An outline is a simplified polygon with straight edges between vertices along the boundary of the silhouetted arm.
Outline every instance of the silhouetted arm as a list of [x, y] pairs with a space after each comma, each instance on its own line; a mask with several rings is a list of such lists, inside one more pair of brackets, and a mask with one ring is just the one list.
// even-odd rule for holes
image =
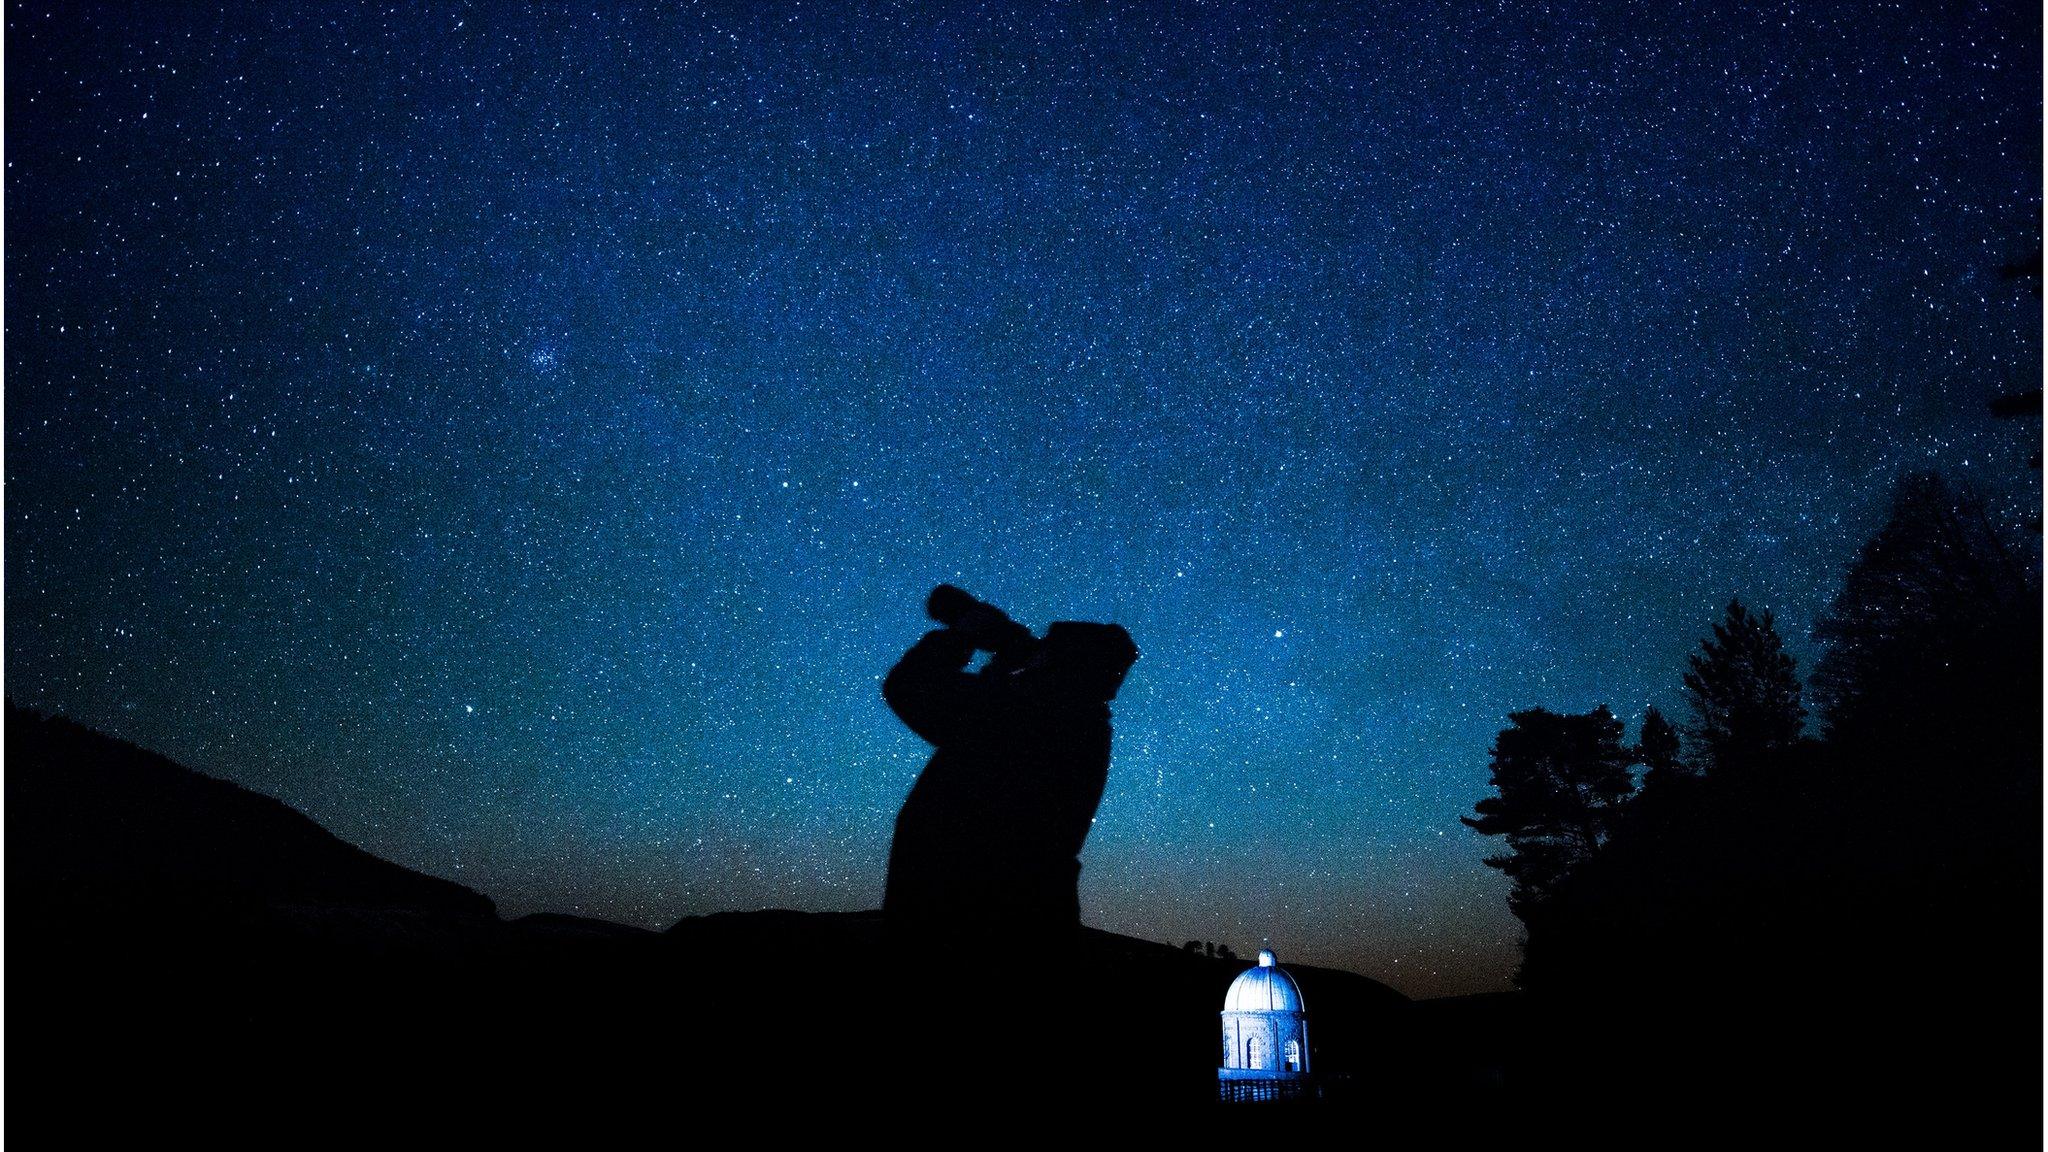
[[998, 686], [984, 677], [964, 671], [975, 650], [972, 642], [955, 629], [938, 629], [927, 633], [905, 653], [884, 679], [882, 690], [886, 702], [902, 721], [922, 738], [938, 747], [955, 742], [965, 735], [983, 731], [994, 716], [994, 693]]

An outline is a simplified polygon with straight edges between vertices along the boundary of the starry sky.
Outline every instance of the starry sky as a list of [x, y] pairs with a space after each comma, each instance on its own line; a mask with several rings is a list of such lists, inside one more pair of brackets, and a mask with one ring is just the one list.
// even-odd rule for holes
[[922, 594], [950, 580], [1039, 626], [1058, 618], [1122, 622], [1144, 651], [1117, 703], [1115, 759], [1082, 876], [1088, 922], [1155, 940], [1207, 939], [1353, 969], [1420, 996], [1504, 988], [1519, 936], [1483, 840], [1456, 822], [1487, 789], [1487, 749], [1510, 709], [1659, 706], [1679, 717], [1682, 661], [1732, 594], [1775, 611], [1796, 655], [1901, 470], [1935, 467], [2033, 504], [2038, 427], [1987, 419], [1985, 399], [2040, 378], [2041, 301], [1997, 274], [2041, 245], [2040, 12], [2022, 3], [1434, 4], [822, 3], [335, 6], [9, 4], [5, 121], [5, 690], [286, 801], [374, 853], [478, 887], [510, 914], [553, 909], [649, 925], [730, 907], [874, 908], [894, 813], [929, 752], [881, 703], [878, 679], [924, 628]]

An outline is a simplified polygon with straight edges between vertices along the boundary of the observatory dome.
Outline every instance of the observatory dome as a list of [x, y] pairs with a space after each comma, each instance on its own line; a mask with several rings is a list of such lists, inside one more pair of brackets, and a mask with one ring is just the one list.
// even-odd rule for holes
[[1228, 1012], [1285, 1012], [1300, 1013], [1305, 1011], [1301, 992], [1294, 979], [1278, 965], [1274, 952], [1262, 949], [1258, 954], [1258, 964], [1240, 974], [1228, 988], [1223, 1011]]

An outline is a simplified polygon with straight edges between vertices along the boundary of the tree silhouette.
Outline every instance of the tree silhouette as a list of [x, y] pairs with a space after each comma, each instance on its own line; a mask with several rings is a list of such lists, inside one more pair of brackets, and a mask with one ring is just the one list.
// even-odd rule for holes
[[[1992, 398], [1988, 405], [1992, 414], [1997, 419], [2040, 418], [2043, 413], [2043, 393], [2040, 386], [2001, 394]], [[2043, 250], [2037, 247], [2029, 257], [2003, 265], [1999, 270], [2002, 279], [2023, 285], [2028, 293], [2038, 299], [2042, 296]], [[2038, 448], [2029, 457], [2029, 466], [2035, 469], [2042, 468], [2042, 455]], [[2034, 519], [2033, 524], [2038, 531], [2039, 519]]]
[[[2039, 637], [2028, 621], [2037, 581], [2011, 527], [1997, 522], [1980, 493], [1955, 489], [1936, 474], [1903, 477], [1894, 491], [1889, 519], [1861, 550], [1831, 607], [1814, 628], [1823, 648], [1814, 675], [1815, 698], [1829, 737], [1867, 747], [1883, 745], [1887, 758], [1896, 758], [1902, 739], [1920, 745], [1939, 728], [1942, 742], [1963, 738], [2003, 719], [1997, 712], [2027, 704], [2010, 690], [2034, 666], [2021, 634]], [[2023, 685], [2021, 695], [2038, 703], [2038, 693]]]
[[2030, 416], [2039, 417], [2043, 412], [2043, 394], [2041, 389], [2037, 388], [2015, 393], [2002, 394], [1989, 401], [1989, 407], [1994, 417], [2001, 419], [2012, 419]]
[[[1578, 1101], [1591, 1083], [1608, 1099], [1661, 1102], [1668, 1110], [1745, 1097], [1767, 1084], [1854, 1116], [1873, 1099], [2024, 1099], [2039, 1089], [2039, 1064], [2016, 1054], [2037, 1051], [2042, 917], [2042, 613], [2039, 539], [1986, 498], [1928, 475], [1901, 479], [1886, 524], [1864, 546], [1814, 633], [1819, 646], [1811, 687], [1822, 739], [1803, 739], [1803, 691], [1771, 617], [1731, 603], [1682, 676], [1694, 720], [1684, 738], [1653, 708], [1633, 748], [1572, 754], [1563, 727], [1586, 718], [1519, 712], [1493, 748], [1494, 796], [1466, 824], [1508, 838], [1509, 851], [1486, 861], [1515, 880], [1508, 902], [1527, 929], [1517, 976], [1536, 1022], [1520, 1045], [1517, 1070], [1528, 1098]], [[1571, 763], [1627, 758], [1646, 767], [1640, 796], [1570, 788]]]
[[1681, 740], [1678, 731], [1655, 706], [1650, 706], [1645, 714], [1635, 752], [1636, 761], [1645, 767], [1643, 786], [1645, 790], [1666, 785], [1670, 779], [1683, 773]]
[[1619, 805], [1635, 789], [1630, 772], [1631, 753], [1622, 743], [1623, 724], [1603, 705], [1586, 714], [1566, 715], [1539, 708], [1510, 714], [1511, 726], [1500, 732], [1492, 751], [1492, 785], [1498, 793], [1475, 804], [1476, 817], [1461, 817], [1461, 822], [1482, 834], [1504, 836], [1508, 850], [1483, 861], [1512, 879], [1509, 908], [1532, 929], [1563, 880], [1598, 848]]
[[2002, 279], [2020, 284], [2031, 294], [2038, 297], [2042, 294], [2043, 251], [2038, 247], [2031, 254], [2021, 259], [2002, 265], [1999, 270]]
[[[1732, 603], [1682, 677], [1695, 719], [1685, 739], [1653, 708], [1629, 757], [1647, 767], [1641, 796], [1574, 807], [1546, 738], [1570, 717], [1521, 712], [1493, 749], [1496, 798], [1480, 803], [1476, 830], [1509, 836], [1510, 852], [1486, 861], [1516, 879], [1509, 905], [1528, 927], [1518, 981], [1555, 1027], [1533, 1030], [1520, 1066], [1533, 1097], [1573, 1098], [1597, 1074], [1617, 1097], [1665, 1094], [1675, 1103], [1730, 1097], [1771, 1082], [1842, 1103], [1915, 1093], [1934, 1098], [2023, 1096], [2038, 1089], [2039, 1065], [2010, 1055], [2038, 1048], [2040, 1031], [2024, 1007], [2038, 991], [2041, 957], [2041, 578], [2038, 540], [1976, 493], [1928, 475], [1901, 479], [1886, 523], [1863, 548], [1814, 634], [1820, 646], [1812, 686], [1823, 739], [1803, 739], [1802, 687], [1771, 618]], [[1785, 1035], [1791, 1020], [1805, 1044], [1757, 1045], [1754, 1037]]]
[[1702, 651], [1692, 655], [1682, 681], [1695, 719], [1691, 731], [1701, 766], [1708, 769], [1751, 768], [1796, 743], [1806, 714], [1793, 658], [1785, 652], [1770, 611], [1754, 616], [1737, 600], [1731, 600], [1723, 621], [1712, 626], [1713, 638], [1702, 642]]

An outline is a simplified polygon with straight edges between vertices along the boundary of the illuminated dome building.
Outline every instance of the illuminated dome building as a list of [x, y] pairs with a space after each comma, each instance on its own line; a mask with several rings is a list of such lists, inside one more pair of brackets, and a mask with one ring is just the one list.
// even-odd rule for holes
[[1303, 997], [1294, 979], [1280, 966], [1271, 950], [1260, 950], [1257, 965], [1240, 974], [1229, 987], [1221, 1014], [1223, 1055], [1218, 1071], [1220, 1099], [1227, 1101], [1257, 1101], [1307, 1098], [1315, 1095], [1309, 1075], [1310, 1055]]

